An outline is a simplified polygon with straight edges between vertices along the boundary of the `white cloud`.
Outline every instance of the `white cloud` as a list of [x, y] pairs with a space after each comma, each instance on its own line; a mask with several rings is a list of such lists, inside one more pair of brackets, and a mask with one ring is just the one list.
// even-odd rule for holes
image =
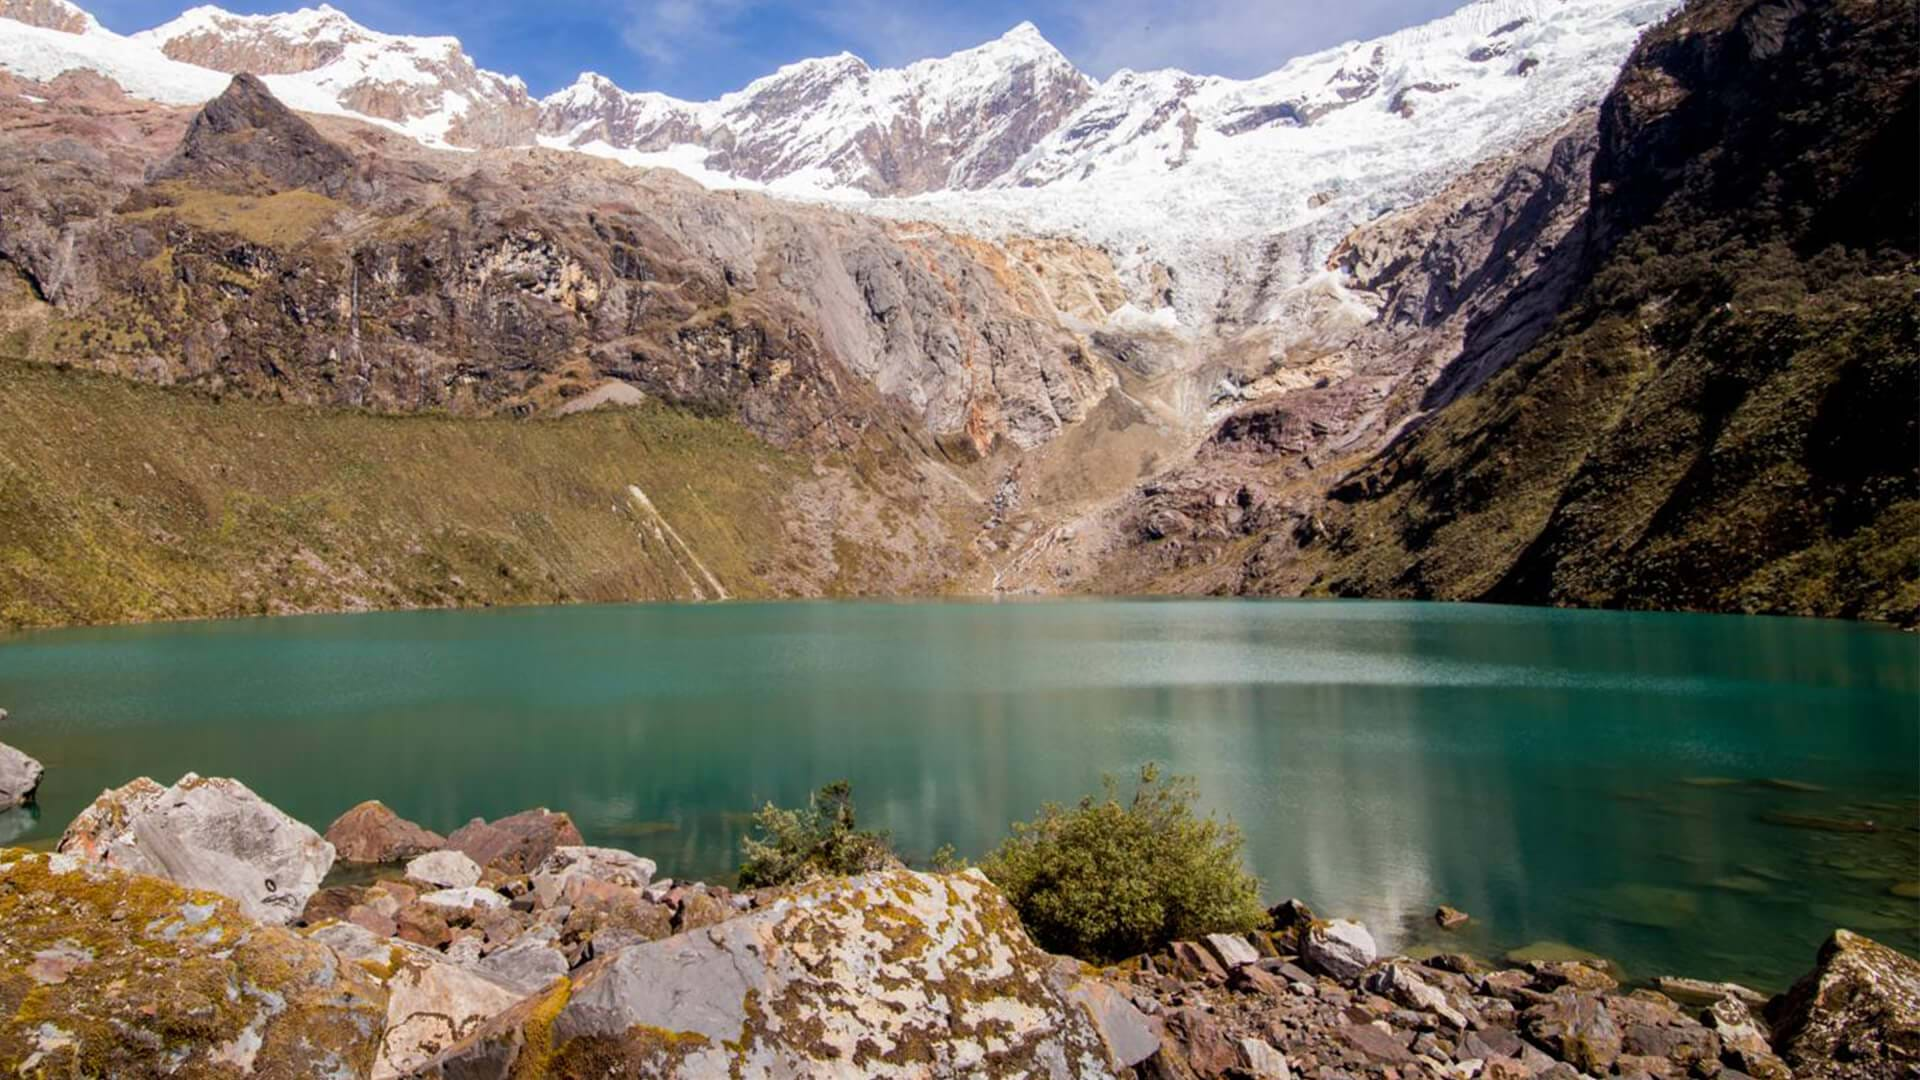
[[759, 5], [757, 0], [631, 0], [621, 34], [624, 43], [658, 72], [672, 71], [685, 62], [720, 56], [739, 45], [735, 25]]

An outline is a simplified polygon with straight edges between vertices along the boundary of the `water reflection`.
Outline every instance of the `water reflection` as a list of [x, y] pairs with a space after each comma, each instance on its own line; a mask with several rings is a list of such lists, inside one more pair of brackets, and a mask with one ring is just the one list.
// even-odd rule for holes
[[[768, 800], [794, 804], [823, 781], [852, 778], [863, 814], [916, 856], [947, 842], [978, 856], [1047, 800], [1070, 800], [1148, 759], [1198, 777], [1210, 809], [1235, 817], [1269, 891], [1362, 917], [1395, 946], [1440, 938], [1427, 917], [1443, 901], [1474, 913], [1477, 922], [1445, 941], [1486, 953], [1556, 939], [1615, 956], [1637, 971], [1678, 970], [1776, 985], [1802, 968], [1837, 915], [1914, 949], [1913, 903], [1888, 896], [1892, 882], [1920, 877], [1914, 809], [1920, 642], [1871, 628], [1801, 621], [1375, 604], [1088, 603], [1041, 605], [807, 605], [593, 608], [340, 617], [82, 631], [26, 637], [0, 647], [0, 697], [15, 713], [8, 737], [49, 765], [41, 831], [56, 831], [100, 788], [143, 773], [169, 780], [187, 770], [239, 776], [291, 812], [318, 825], [365, 796], [440, 829], [538, 804], [571, 810], [591, 839], [643, 851], [675, 875], [722, 877], [731, 870], [750, 809]], [[1864, 802], [1896, 827], [1868, 837], [1815, 833], [1761, 823], [1765, 812], [1857, 814]], [[1830, 791], [1683, 784], [1682, 780], [1790, 777]]]

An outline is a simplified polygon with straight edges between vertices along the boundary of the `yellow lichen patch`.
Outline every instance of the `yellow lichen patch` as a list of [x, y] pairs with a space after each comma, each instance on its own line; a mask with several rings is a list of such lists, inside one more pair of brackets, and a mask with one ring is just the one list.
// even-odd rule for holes
[[524, 1042], [513, 1068], [513, 1080], [544, 1080], [549, 1074], [553, 1052], [553, 1023], [570, 999], [572, 984], [569, 978], [562, 976], [533, 1007], [522, 1029]]
[[367, 1068], [385, 999], [369, 978], [343, 967], [329, 950], [282, 929], [249, 922], [228, 899], [156, 879], [91, 867], [72, 856], [0, 852], [0, 955], [34, 958], [31, 964], [0, 967], [0, 1062], [27, 1063], [27, 1074], [106, 1076], [156, 1075], [161, 1069], [181, 1075], [214, 1075], [219, 1059], [251, 1060], [262, 1075], [305, 1075]]

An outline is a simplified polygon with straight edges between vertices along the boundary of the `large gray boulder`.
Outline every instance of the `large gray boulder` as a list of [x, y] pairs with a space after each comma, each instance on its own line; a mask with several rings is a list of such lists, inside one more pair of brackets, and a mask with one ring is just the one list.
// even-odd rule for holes
[[688, 1078], [730, 1074], [761, 1077], [1022, 1075], [1053, 1078], [1112, 1076], [1115, 1067], [1087, 1009], [1063, 994], [1052, 977], [1054, 961], [1029, 941], [1007, 900], [976, 870], [942, 877], [897, 869], [803, 887], [755, 911], [704, 929], [628, 948], [578, 970], [570, 990], [530, 999], [438, 1059], [424, 1075], [478, 1080], [509, 1077], [537, 1063], [557, 1075], [589, 1072]]
[[1359, 922], [1343, 920], [1315, 921], [1308, 926], [1302, 937], [1302, 955], [1311, 967], [1337, 980], [1350, 981], [1359, 977], [1378, 957], [1377, 945], [1370, 932]]
[[10, 746], [0, 743], [0, 809], [32, 804], [45, 770], [39, 761]]
[[315, 832], [263, 800], [238, 780], [200, 777], [190, 772], [170, 788], [162, 789], [154, 781], [142, 777], [121, 788], [104, 792], [70, 824], [57, 850], [90, 862], [163, 878], [188, 886], [216, 892], [234, 899], [248, 917], [267, 924], [284, 925], [298, 917], [334, 862], [334, 849]]

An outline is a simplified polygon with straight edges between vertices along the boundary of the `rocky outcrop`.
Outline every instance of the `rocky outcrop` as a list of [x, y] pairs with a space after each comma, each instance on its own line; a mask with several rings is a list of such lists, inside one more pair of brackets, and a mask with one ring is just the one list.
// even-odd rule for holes
[[535, 1060], [560, 1074], [623, 1069], [658, 1076], [703, 1076], [732, 1069], [748, 1076], [812, 1075], [851, 1067], [867, 1076], [1014, 1074], [1060, 1077], [1110, 1075], [1114, 1067], [1088, 1013], [1066, 999], [1049, 977], [1050, 963], [1027, 939], [1006, 902], [976, 871], [943, 877], [896, 871], [811, 886], [710, 929], [628, 949], [578, 972], [570, 985], [505, 1015], [438, 1060], [428, 1076], [509, 1077]]
[[325, 840], [334, 846], [337, 860], [351, 864], [373, 864], [392, 863], [437, 850], [444, 846], [445, 838], [400, 817], [378, 800], [368, 800], [353, 807], [333, 822], [323, 835]]
[[1905, 316], [1916, 286], [1913, 132], [1920, 123], [1920, 33], [1909, 13], [1869, 2], [1803, 4], [1766, 0], [1700, 0], [1645, 36], [1601, 110], [1584, 256], [1573, 298], [1538, 344], [1334, 488], [1317, 590], [1338, 594], [1811, 614], [1914, 622], [1920, 615], [1914, 516], [1920, 502], [1920, 425], [1903, 403], [1920, 395], [1914, 328]]
[[229, 897], [64, 856], [0, 850], [0, 1025], [0, 1061], [25, 1075], [365, 1077], [372, 1069], [388, 995], [360, 966], [342, 960], [332, 949], [282, 928], [257, 924]]
[[59, 843], [58, 851], [83, 862], [165, 879], [232, 898], [246, 916], [267, 924], [284, 924], [298, 917], [333, 863], [334, 849], [316, 833], [264, 801], [238, 780], [200, 777], [190, 773], [165, 790], [146, 777], [104, 793], [71, 823]]
[[1844, 929], [1836, 931], [1820, 950], [1815, 969], [1767, 1008], [1775, 1049], [1797, 1075], [1845, 1080], [1863, 1080], [1907, 1074], [1920, 1066], [1920, 961]]
[[521, 812], [489, 823], [477, 818], [448, 835], [447, 848], [466, 854], [483, 869], [493, 869], [509, 874], [528, 874], [539, 868], [561, 848], [584, 846], [584, 841], [568, 815], [540, 808]]
[[0, 743], [0, 810], [32, 804], [45, 771], [40, 762], [10, 746]]
[[258, 78], [250, 74], [237, 74], [226, 91], [197, 112], [174, 155], [152, 170], [155, 180], [190, 180], [220, 187], [254, 190], [265, 184], [266, 190], [305, 188], [336, 197], [346, 192], [354, 179], [355, 164], [346, 152], [320, 135], [313, 125], [282, 105]]
[[29, 25], [74, 34], [82, 34], [97, 25], [89, 14], [65, 0], [0, 0], [0, 18], [15, 20]]

